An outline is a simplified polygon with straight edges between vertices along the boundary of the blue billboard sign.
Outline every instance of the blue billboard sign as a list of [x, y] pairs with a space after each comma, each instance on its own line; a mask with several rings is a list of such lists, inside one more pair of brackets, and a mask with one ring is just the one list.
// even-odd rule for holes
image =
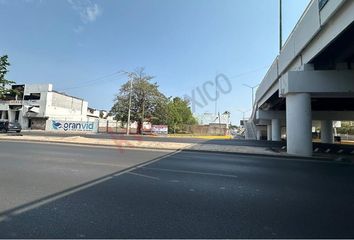
[[51, 120], [50, 119], [47, 123], [47, 130], [52, 131], [61, 131], [68, 132], [66, 131], [75, 132], [98, 132], [98, 124], [97, 122], [73, 121]]

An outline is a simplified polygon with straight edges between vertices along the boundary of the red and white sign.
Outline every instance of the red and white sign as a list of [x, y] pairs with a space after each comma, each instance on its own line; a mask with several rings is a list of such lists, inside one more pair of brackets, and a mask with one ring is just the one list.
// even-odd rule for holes
[[168, 126], [166, 125], [152, 125], [151, 128], [151, 133], [154, 134], [160, 135], [164, 134], [162, 135], [167, 135], [168, 133]]

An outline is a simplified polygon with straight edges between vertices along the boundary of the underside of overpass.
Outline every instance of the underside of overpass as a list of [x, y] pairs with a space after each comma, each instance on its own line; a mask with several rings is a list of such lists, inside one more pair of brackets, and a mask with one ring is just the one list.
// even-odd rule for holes
[[[308, 63], [312, 65], [315, 71], [324, 70], [354, 70], [354, 23], [353, 23], [321, 52]], [[311, 93], [311, 109], [314, 111], [354, 111], [354, 93], [339, 93], [339, 94], [327, 92], [328, 93]], [[279, 97], [279, 89], [261, 106], [259, 108], [263, 110], [284, 111], [286, 110], [286, 99], [282, 97]], [[337, 79], [333, 79], [334, 82]]]
[[344, 64], [340, 67], [345, 68], [354, 69], [353, 62], [354, 64], [354, 23], [353, 23], [348, 27], [331, 43], [321, 52], [308, 63], [314, 64], [314, 70], [335, 70], [339, 68], [338, 64]]
[[[317, 96], [312, 94], [311, 97], [311, 110], [314, 111], [354, 111], [354, 96], [332, 97], [328, 96], [324, 97]], [[279, 97], [279, 91], [276, 91], [259, 109], [267, 111], [286, 111], [286, 99]]]
[[257, 119], [258, 125], [267, 125], [267, 132], [268, 140], [280, 140], [280, 129], [283, 124], [287, 126], [288, 153], [303, 155], [312, 155], [312, 136], [311, 132], [312, 124], [312, 120], [321, 120], [322, 142], [329, 143], [333, 142], [333, 120], [354, 120], [354, 23], [352, 23], [321, 51], [308, 62], [302, 71], [289, 71], [280, 78], [279, 83], [279, 89], [275, 92], [260, 106], [258, 106], [258, 111], [263, 111], [269, 113], [278, 113], [270, 117]]

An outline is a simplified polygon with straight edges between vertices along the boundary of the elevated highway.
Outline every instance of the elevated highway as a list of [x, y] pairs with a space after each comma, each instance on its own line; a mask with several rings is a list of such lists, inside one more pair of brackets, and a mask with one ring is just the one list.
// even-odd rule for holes
[[258, 139], [267, 137], [268, 140], [280, 141], [282, 132], [287, 136], [287, 153], [308, 156], [312, 155], [312, 121], [321, 121], [321, 140], [325, 143], [333, 143], [333, 121], [348, 120], [354, 120], [354, 0], [312, 0], [306, 9], [265, 76], [257, 90], [251, 118], [246, 129], [253, 129], [245, 134], [249, 138]]

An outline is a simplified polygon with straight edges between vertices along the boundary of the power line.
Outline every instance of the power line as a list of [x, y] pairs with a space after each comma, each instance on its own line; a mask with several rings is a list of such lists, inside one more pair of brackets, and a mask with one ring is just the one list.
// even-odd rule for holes
[[[110, 78], [116, 75], [120, 76], [118, 77], [126, 76], [126, 72], [122, 71], [117, 71], [97, 78], [82, 82], [80, 83], [82, 84], [72, 87], [58, 89], [58, 91], [65, 91], [74, 89], [78, 89], [92, 86], [96, 84], [98, 82], [103, 83], [101, 82], [106, 82], [107, 80], [103, 80], [109, 78]], [[270, 67], [268, 66], [264, 66], [264, 67], [252, 70], [246, 72], [240, 73], [236, 75], [229, 77], [229, 79], [233, 79], [248, 75], [254, 73], [259, 72], [259, 71]], [[110, 79], [112, 80], [108, 80], [110, 83], [110, 81], [117, 80], [115, 79]]]
[[269, 68], [269, 65], [265, 66], [264, 66], [260, 68], [252, 70], [246, 72], [240, 73], [236, 75], [229, 77], [229, 79], [233, 79], [242, 77], [243, 76], [258, 72], [261, 70]]
[[[116, 72], [109, 74], [90, 80], [83, 82], [80, 85], [72, 87], [61, 89], [58, 90], [60, 91], [64, 91], [74, 89], [82, 88], [90, 86], [96, 84], [98, 82], [103, 82], [108, 80], [102, 80], [104, 79], [112, 77], [116, 75], [118, 75], [120, 78], [123, 74], [124, 76], [124, 73], [120, 71], [119, 71], [117, 72]], [[108, 81], [112, 81], [116, 79], [112, 79]]]

